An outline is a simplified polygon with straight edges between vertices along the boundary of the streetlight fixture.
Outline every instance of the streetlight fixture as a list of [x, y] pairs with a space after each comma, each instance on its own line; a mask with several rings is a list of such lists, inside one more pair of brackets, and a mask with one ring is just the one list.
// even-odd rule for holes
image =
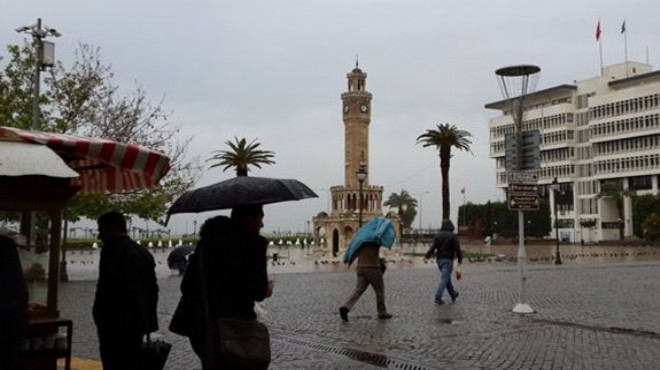
[[551, 189], [553, 190], [554, 202], [553, 200], [555, 230], [556, 242], [556, 252], [555, 264], [560, 265], [562, 264], [560, 252], [559, 247], [559, 237], [558, 230], [559, 226], [558, 221], [557, 202], [559, 193], [560, 186], [556, 177], [555, 176], [551, 184]]
[[362, 225], [362, 220], [363, 198], [362, 200], [363, 184], [366, 179], [367, 179], [368, 173], [365, 165], [360, 165], [356, 172], [356, 177], [359, 183], [359, 187], [358, 200], [359, 203], [358, 208], [358, 223], [360, 229]]
[[193, 244], [197, 243], [196, 242], [197, 231], [197, 220], [193, 220]]
[[38, 18], [37, 23], [33, 25], [18, 27], [15, 31], [19, 33], [25, 33], [32, 36], [35, 49], [35, 68], [33, 76], [33, 90], [32, 113], [32, 130], [39, 130], [39, 111], [40, 77], [40, 72], [48, 67], [54, 67], [54, 43], [42, 40], [49, 36], [60, 37], [61, 33], [54, 29], [46, 26], [42, 26], [41, 18]]
[[429, 194], [429, 191], [424, 191], [426, 192], [416, 194], [419, 198], [419, 228], [420, 232], [421, 232], [423, 224], [422, 221], [422, 200], [424, 195]]

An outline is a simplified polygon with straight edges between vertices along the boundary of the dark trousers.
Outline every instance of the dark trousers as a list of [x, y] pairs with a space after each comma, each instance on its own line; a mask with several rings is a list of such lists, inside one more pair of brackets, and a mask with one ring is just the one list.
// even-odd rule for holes
[[102, 364], [104, 370], [139, 370], [138, 357], [143, 335], [136, 332], [121, 332], [114, 330], [103, 330], [98, 328], [99, 346]]
[[24, 310], [17, 307], [3, 308], [0, 311], [0, 369], [16, 370], [24, 368], [20, 355], [20, 349], [23, 343], [27, 329], [27, 318]]

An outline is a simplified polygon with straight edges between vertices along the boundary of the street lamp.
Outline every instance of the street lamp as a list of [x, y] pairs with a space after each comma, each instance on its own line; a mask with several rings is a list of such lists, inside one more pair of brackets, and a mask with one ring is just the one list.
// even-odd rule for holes
[[362, 225], [362, 214], [363, 202], [362, 198], [363, 184], [366, 179], [368, 174], [366, 166], [360, 165], [356, 172], [356, 177], [359, 183], [359, 192], [358, 196], [359, 200], [358, 199], [359, 204], [358, 209], [358, 223], [360, 229]]
[[419, 229], [421, 233], [422, 227], [422, 200], [424, 195], [429, 194], [429, 191], [424, 191], [426, 192], [416, 194], [419, 198]]
[[196, 242], [196, 238], [197, 234], [196, 235], [197, 225], [197, 220], [193, 220], [193, 244], [197, 243]]
[[559, 228], [558, 219], [557, 204], [560, 186], [556, 177], [555, 176], [552, 182], [551, 187], [553, 191], [554, 200], [553, 204], [554, 212], [555, 232], [556, 240], [556, 253], [555, 264], [559, 265], [562, 264], [559, 248], [559, 241], [558, 226]]
[[54, 43], [42, 40], [49, 36], [60, 37], [61, 33], [54, 29], [44, 26], [42, 29], [42, 21], [39, 17], [35, 25], [19, 27], [15, 31], [21, 33], [26, 33], [32, 36], [35, 49], [35, 68], [33, 76], [32, 121], [32, 130], [39, 130], [39, 125], [38, 120], [39, 116], [40, 72], [48, 67], [54, 67]]

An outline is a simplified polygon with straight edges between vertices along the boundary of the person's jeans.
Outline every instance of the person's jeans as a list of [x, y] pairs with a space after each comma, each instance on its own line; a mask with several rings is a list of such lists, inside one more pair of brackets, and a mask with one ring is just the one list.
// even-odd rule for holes
[[456, 295], [456, 291], [455, 291], [451, 281], [451, 277], [453, 270], [453, 260], [447, 259], [437, 259], [437, 264], [441, 274], [440, 282], [435, 295], [435, 300], [442, 300], [442, 296], [445, 289], [446, 288], [451, 298]]

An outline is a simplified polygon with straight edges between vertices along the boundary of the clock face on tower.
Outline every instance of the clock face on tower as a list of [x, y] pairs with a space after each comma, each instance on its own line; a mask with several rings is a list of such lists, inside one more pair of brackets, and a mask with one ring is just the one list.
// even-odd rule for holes
[[349, 106], [348, 105], [344, 105], [343, 107], [343, 111], [344, 113], [348, 113], [349, 109]]
[[362, 113], [366, 113], [368, 110], [368, 109], [367, 105], [364, 104], [360, 106], [360, 109]]

